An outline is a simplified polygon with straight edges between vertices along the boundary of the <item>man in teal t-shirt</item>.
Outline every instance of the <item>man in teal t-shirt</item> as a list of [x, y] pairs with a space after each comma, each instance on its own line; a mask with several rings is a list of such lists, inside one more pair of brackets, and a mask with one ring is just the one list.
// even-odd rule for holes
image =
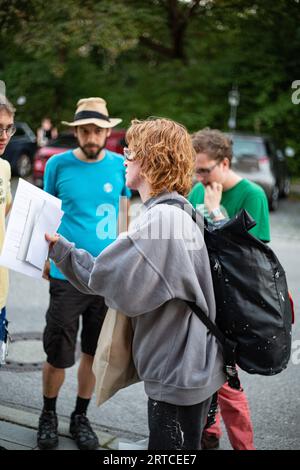
[[[105, 101], [99, 97], [79, 100], [73, 123], [64, 123], [74, 128], [79, 146], [74, 150], [54, 156], [47, 162], [44, 180], [44, 190], [61, 199], [64, 213], [59, 233], [74, 242], [76, 247], [87, 250], [95, 257], [117, 238], [117, 224], [120, 196], [130, 197], [130, 192], [125, 185], [125, 170], [123, 157], [106, 149], [105, 145], [112, 128], [122, 120], [109, 117]], [[50, 270], [50, 303], [46, 316], [46, 327], [44, 333], [44, 347], [47, 357], [43, 370], [43, 384], [44, 406], [40, 417], [37, 438], [39, 449], [50, 449], [56, 447], [58, 443], [56, 400], [64, 380], [65, 368], [71, 367], [75, 361], [75, 351], [80, 317], [82, 326], [81, 331], [81, 356], [78, 374], [78, 392], [75, 408], [71, 416], [70, 431], [80, 450], [96, 449], [99, 445], [98, 439], [90, 424], [86, 414], [95, 383], [92, 367], [98, 339], [107, 308], [102, 297], [81, 293], [70, 284], [56, 266], [52, 264]], [[49, 274], [46, 268], [45, 277]]]
[[[88, 251], [95, 257], [117, 238], [119, 202], [119, 196], [125, 196], [130, 197], [130, 191], [125, 185], [125, 175], [124, 158], [120, 155], [105, 149], [102, 158], [98, 160], [83, 161], [76, 156], [76, 150], [70, 150], [64, 153], [54, 156], [47, 162], [44, 180], [44, 190], [62, 200], [63, 219], [58, 231], [64, 237], [73, 241], [77, 248], [82, 248]], [[50, 277], [57, 279], [67, 279], [51, 261]]]
[[[189, 202], [212, 221], [217, 221], [227, 217], [231, 218], [242, 209], [246, 209], [256, 222], [256, 226], [249, 232], [264, 242], [270, 241], [270, 234], [269, 215], [267, 198], [262, 188], [246, 179], [243, 179], [231, 169], [232, 151], [232, 144], [229, 138], [217, 130], [205, 129], [196, 133], [192, 136], [193, 144], [196, 154], [195, 171], [198, 182], [188, 196]], [[226, 384], [218, 391], [218, 400], [222, 415], [232, 447], [236, 450], [255, 450], [253, 439], [253, 430], [248, 402], [245, 393], [241, 391], [234, 390]], [[221, 435], [220, 414], [216, 415], [216, 423], [203, 432], [202, 441], [202, 448], [209, 449], [218, 447]]]

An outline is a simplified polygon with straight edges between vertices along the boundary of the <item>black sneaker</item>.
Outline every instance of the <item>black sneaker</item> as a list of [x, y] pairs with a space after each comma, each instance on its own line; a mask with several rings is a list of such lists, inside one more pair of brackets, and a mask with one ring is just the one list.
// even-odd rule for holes
[[75, 441], [77, 445], [80, 450], [94, 450], [99, 447], [99, 443], [98, 438], [92, 428], [88, 419], [85, 414], [76, 414], [72, 413], [71, 417], [70, 426], [70, 433]]
[[57, 429], [58, 425], [57, 414], [53, 411], [43, 411], [39, 419], [39, 424], [37, 436], [37, 443], [39, 448], [43, 450], [46, 449], [50, 449], [55, 448], [58, 444], [58, 433]]

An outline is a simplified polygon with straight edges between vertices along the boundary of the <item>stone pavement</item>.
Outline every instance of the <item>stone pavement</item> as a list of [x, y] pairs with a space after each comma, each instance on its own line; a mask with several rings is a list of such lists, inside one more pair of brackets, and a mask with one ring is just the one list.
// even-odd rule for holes
[[[39, 415], [38, 414], [18, 409], [0, 405], [0, 446], [1, 446], [8, 450], [38, 450], [36, 440], [37, 427]], [[59, 446], [54, 450], [78, 450], [76, 445], [70, 437], [68, 429], [70, 423], [65, 419], [59, 417]], [[98, 436], [100, 444], [100, 450], [109, 450], [118, 449], [118, 439], [110, 434], [99, 430], [93, 425], [94, 430]]]
[[[44, 359], [41, 339], [48, 298], [48, 287], [40, 281], [26, 279], [16, 273], [12, 273], [11, 280], [12, 293], [19, 293], [11, 296], [10, 307], [12, 314], [11, 330], [14, 341], [10, 348], [9, 359], [11, 363], [0, 371], [0, 445], [8, 449], [31, 450], [36, 448], [36, 433], [42, 397], [41, 380], [41, 365]], [[282, 374], [274, 378], [256, 377], [244, 374], [242, 380], [250, 402], [255, 429], [256, 448], [272, 450], [282, 449], [286, 450], [299, 449], [300, 437], [298, 395], [295, 391], [299, 389], [299, 356], [297, 349], [300, 336], [298, 321], [294, 327], [294, 360]], [[147, 403], [142, 384], [137, 384], [121, 391], [99, 410], [92, 400], [89, 409], [89, 417], [99, 437], [101, 451], [118, 449], [118, 440], [135, 442], [146, 437], [148, 431], [147, 424]], [[272, 245], [286, 268], [298, 315], [300, 302], [299, 291], [300, 214], [300, 185], [292, 188], [292, 193], [290, 199], [280, 201], [279, 210], [271, 214], [272, 236]], [[68, 432], [68, 417], [72, 411], [77, 389], [77, 364], [70, 370], [59, 400], [59, 422], [60, 444], [57, 450], [73, 450], [77, 449]], [[232, 449], [225, 433], [222, 439], [222, 450]], [[35, 293], [30, 303], [26, 301], [29, 291]]]

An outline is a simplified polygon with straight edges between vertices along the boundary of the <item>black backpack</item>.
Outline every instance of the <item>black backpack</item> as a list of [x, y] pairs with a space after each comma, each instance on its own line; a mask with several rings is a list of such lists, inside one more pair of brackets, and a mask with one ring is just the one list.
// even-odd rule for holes
[[[213, 323], [195, 303], [187, 302], [190, 307], [217, 339], [222, 347], [224, 359], [224, 370], [227, 376], [229, 385], [236, 389], [240, 387], [236, 369], [236, 363], [249, 374], [273, 375], [277, 374], [287, 367], [291, 352], [291, 335], [292, 313], [285, 273], [278, 259], [270, 247], [247, 232], [257, 224], [246, 210], [242, 210], [234, 217], [217, 224], [211, 224], [204, 220], [204, 237], [208, 252], [210, 263], [216, 303], [216, 324]], [[174, 199], [170, 199], [159, 202], [178, 206], [188, 212], [195, 222], [199, 224], [199, 217], [203, 224], [203, 217], [190, 205]]]

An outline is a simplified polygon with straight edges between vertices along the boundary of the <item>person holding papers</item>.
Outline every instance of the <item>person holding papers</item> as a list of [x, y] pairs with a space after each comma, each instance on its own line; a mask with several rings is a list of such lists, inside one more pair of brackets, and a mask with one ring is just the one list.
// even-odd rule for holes
[[[44, 190], [62, 200], [62, 208], [64, 215], [58, 232], [73, 240], [77, 248], [86, 249], [96, 257], [117, 238], [117, 221], [120, 196], [130, 197], [130, 192], [125, 185], [125, 170], [122, 156], [106, 149], [106, 141], [113, 127], [120, 123], [121, 119], [111, 118], [108, 113], [105, 101], [101, 98], [88, 98], [79, 100], [73, 122], [62, 122], [73, 128], [78, 141], [78, 148], [52, 157], [47, 163], [44, 181]], [[80, 449], [96, 449], [99, 445], [98, 439], [92, 428], [86, 415], [87, 409], [94, 389], [95, 379], [91, 369], [100, 331], [107, 309], [103, 297], [80, 293], [53, 263], [49, 272], [45, 268], [45, 275], [50, 281], [50, 304], [46, 316], [46, 327], [44, 333], [44, 347], [47, 357], [43, 370], [43, 384], [44, 406], [39, 421], [37, 440], [40, 449], [50, 449], [56, 447], [58, 443], [56, 401], [65, 376], [65, 369], [71, 367], [75, 362], [75, 350], [80, 317], [82, 322], [81, 337], [81, 357], [78, 373], [78, 395], [74, 411], [71, 416], [70, 432]]]
[[[0, 252], [1, 252], [3, 244], [5, 232], [5, 218], [9, 211], [11, 206], [12, 198], [10, 187], [11, 170], [9, 163], [1, 158], [10, 139], [16, 130], [14, 126], [14, 116], [15, 110], [5, 96], [0, 95]], [[5, 362], [6, 351], [7, 331], [6, 309], [5, 308], [8, 291], [8, 271], [5, 267], [0, 267], [0, 364]]]
[[139, 191], [145, 210], [128, 231], [122, 234], [96, 258], [84, 250], [77, 250], [73, 244], [60, 236], [45, 235], [50, 244], [50, 256], [73, 284], [82, 292], [104, 296], [109, 307], [118, 309], [130, 318], [133, 331], [132, 355], [138, 376], [143, 382], [148, 401], [149, 450], [200, 450], [201, 434], [207, 418], [212, 396], [225, 382], [221, 352], [215, 338], [193, 312], [188, 302], [194, 303], [214, 322], [216, 312], [213, 287], [208, 254], [199, 225], [195, 223], [189, 213], [172, 203], [182, 204], [191, 207], [185, 198], [191, 187], [195, 155], [190, 137], [184, 126], [165, 118], [150, 118], [145, 121], [133, 121], [126, 134], [128, 148], [124, 149], [127, 186]]

